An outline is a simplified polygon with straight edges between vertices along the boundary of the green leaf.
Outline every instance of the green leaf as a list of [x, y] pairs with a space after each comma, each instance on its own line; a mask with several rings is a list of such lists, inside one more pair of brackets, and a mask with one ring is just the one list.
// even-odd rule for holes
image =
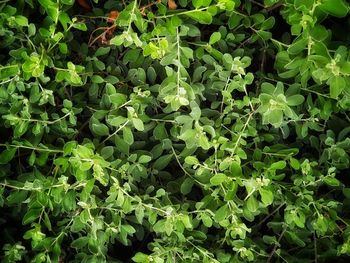
[[22, 223], [24, 225], [28, 224], [36, 220], [39, 216], [42, 210], [43, 209], [31, 209], [29, 210], [28, 210], [26, 214], [23, 216]]
[[152, 159], [152, 157], [148, 155], [144, 155], [140, 156], [140, 157], [138, 161], [140, 163], [149, 163]]
[[192, 2], [193, 6], [197, 9], [203, 6], [206, 7], [207, 7], [211, 4], [211, 0], [193, 0]]
[[103, 148], [102, 148], [101, 152], [101, 156], [105, 159], [108, 159], [113, 156], [114, 150], [115, 149], [111, 146], [107, 146]]
[[185, 163], [190, 165], [194, 165], [199, 164], [199, 163], [198, 159], [194, 156], [187, 156], [185, 159]]
[[232, 177], [236, 178], [242, 175], [242, 170], [241, 166], [238, 162], [234, 161], [233, 161], [230, 166], [230, 170], [231, 174]]
[[59, 43], [58, 46], [59, 44], [59, 49], [62, 54], [67, 54], [68, 52], [68, 48], [66, 43]]
[[134, 137], [132, 132], [130, 128], [126, 126], [126, 127], [123, 128], [123, 138], [125, 142], [129, 145], [132, 145], [134, 142]]
[[24, 26], [28, 26], [28, 19], [25, 17], [20, 15], [16, 15], [18, 16], [15, 16], [15, 20], [16, 24], [23, 27]]
[[17, 65], [7, 65], [9, 66], [5, 66], [1, 67], [0, 65], [0, 80], [3, 80], [8, 78], [14, 76], [19, 73], [19, 66]]
[[97, 57], [101, 56], [106, 55], [110, 52], [110, 47], [99, 47], [95, 53], [95, 55], [93, 56]]
[[258, 202], [254, 196], [255, 195], [252, 195], [247, 199], [246, 203], [247, 207], [250, 212], [255, 212], [257, 211], [259, 207], [259, 203]]
[[291, 45], [290, 46], [287, 50], [289, 54], [296, 55], [301, 53], [306, 47], [308, 43], [308, 40], [303, 38], [300, 38]]
[[124, 42], [125, 36], [123, 33], [122, 35], [118, 35], [114, 37], [110, 40], [110, 44], [112, 44], [118, 46], [122, 45]]
[[211, 45], [212, 45], [217, 42], [221, 39], [221, 35], [220, 32], [215, 32], [210, 36], [209, 43]]
[[64, 156], [70, 155], [77, 146], [77, 142], [75, 141], [70, 141], [66, 143], [63, 148]]
[[315, 230], [316, 230], [319, 235], [325, 235], [329, 228], [329, 224], [327, 219], [322, 215], [319, 215], [319, 216], [316, 221], [314, 221], [312, 225]]
[[296, 211], [298, 212], [292, 211], [292, 216], [293, 220], [298, 227], [303, 228], [304, 228], [305, 224], [305, 217], [304, 213], [300, 210]]
[[[115, 105], [115, 106], [119, 106], [125, 103], [126, 103], [126, 96], [124, 94], [116, 93], [114, 94], [113, 94], [109, 96], [111, 103]], [[120, 117], [122, 116], [117, 116]]]
[[117, 127], [126, 122], [126, 118], [122, 116], [110, 116], [107, 118], [107, 122], [109, 125]]
[[80, 237], [75, 240], [71, 243], [71, 247], [78, 249], [84, 248], [84, 247], [88, 245], [89, 237], [83, 236], [81, 237]]
[[182, 194], [186, 195], [191, 192], [193, 185], [193, 179], [189, 178], [186, 178], [181, 185], [180, 190]]
[[262, 189], [263, 188], [259, 189], [259, 194], [260, 192], [262, 202], [266, 205], [269, 205], [273, 203], [274, 195], [273, 197], [273, 192], [269, 191], [271, 190]]
[[73, 5], [74, 4], [74, 0], [61, 0], [62, 3], [66, 5]]
[[27, 198], [28, 192], [24, 191], [13, 191], [7, 198], [7, 204], [11, 205], [18, 204], [16, 205], [20, 204]]
[[73, 27], [76, 29], [83, 31], [87, 31], [87, 27], [85, 23], [83, 22], [79, 22], [77, 23], [73, 23]]
[[171, 160], [173, 156], [173, 154], [166, 154], [168, 155], [164, 155], [157, 159], [153, 165], [154, 169], [160, 170], [159, 171], [164, 169], [168, 165]]
[[144, 213], [145, 215], [144, 210], [145, 210], [143, 206], [138, 206], [135, 210], [135, 215], [139, 224], [142, 224], [144, 217]]
[[202, 24], [211, 24], [212, 22], [212, 15], [207, 11], [195, 11], [191, 12], [188, 12], [184, 14], [188, 16], [198, 22]]
[[11, 161], [14, 157], [16, 153], [17, 149], [18, 148], [10, 148], [5, 150], [0, 153], [0, 164], [6, 164]]
[[282, 125], [283, 121], [283, 112], [279, 109], [275, 109], [277, 110], [272, 110], [267, 113], [264, 115], [263, 116], [263, 124], [271, 124], [276, 128], [280, 127]]
[[148, 255], [145, 254], [141, 252], [137, 252], [135, 255], [135, 256], [132, 257], [132, 260], [137, 263], [146, 263], [150, 262], [149, 259]]
[[203, 222], [204, 226], [208, 227], [208, 228], [212, 226], [213, 222], [211, 218], [211, 217], [204, 213], [201, 215], [201, 219]]
[[95, 83], [100, 84], [104, 82], [104, 80], [101, 76], [97, 75], [95, 75], [91, 77], [92, 83]]
[[29, 122], [21, 121], [23, 122], [21, 122], [15, 127], [14, 132], [14, 137], [17, 138], [21, 137], [24, 133], [25, 134], [28, 128], [29, 124]]
[[123, 225], [121, 226], [122, 230], [125, 230], [128, 234], [132, 234], [136, 232], [135, 228], [133, 226], [129, 225]]
[[300, 164], [298, 160], [292, 157], [290, 159], [290, 164], [293, 169], [298, 170], [300, 169]]
[[100, 136], [105, 136], [109, 135], [109, 129], [107, 125], [100, 123], [96, 124], [95, 122], [93, 125], [92, 123], [92, 131], [96, 134]]
[[59, 7], [57, 3], [50, 0], [38, 0], [38, 1], [40, 4], [45, 10], [50, 17], [54, 22], [58, 21], [59, 11]]
[[299, 247], [303, 247], [307, 244], [293, 232], [289, 231], [287, 231], [285, 232], [287, 237], [293, 241], [290, 243], [293, 243], [299, 246]]
[[285, 168], [286, 166], [286, 161], [280, 161], [273, 163], [272, 165], [271, 163], [270, 169], [273, 170], [280, 170]]
[[324, 0], [326, 1], [322, 1], [322, 4], [318, 6], [321, 10], [327, 13], [337, 17], [345, 17], [347, 14], [349, 10], [349, 6], [348, 3], [343, 0]]
[[210, 144], [208, 139], [206, 135], [205, 134], [201, 134], [198, 139], [198, 143], [200, 147], [201, 146], [204, 150], [208, 150], [210, 148]]
[[304, 97], [301, 95], [297, 95], [299, 94], [295, 95], [294, 95], [287, 97], [287, 104], [290, 106], [297, 106], [303, 103], [304, 101]]
[[35, 162], [36, 158], [35, 150], [34, 152], [33, 150], [29, 158], [28, 159], [28, 164], [31, 166], [33, 166]]
[[330, 94], [332, 98], [337, 98], [342, 92], [345, 88], [346, 86], [346, 82], [344, 78], [340, 76], [334, 76], [329, 80], [330, 90]]
[[68, 26], [69, 22], [70, 24], [71, 22], [70, 18], [67, 13], [63, 12], [60, 12], [58, 20], [59, 20], [62, 25], [62, 26], [66, 32], [68, 28], [67, 24]]
[[327, 176], [323, 178], [323, 180], [327, 185], [335, 187], [335, 186], [339, 186], [340, 185], [340, 181], [339, 180], [335, 178], [330, 176]]
[[201, 111], [198, 105], [196, 104], [198, 103], [192, 102], [190, 104], [192, 111], [190, 112], [190, 116], [196, 121], [198, 121], [200, 119], [201, 115]]
[[219, 185], [226, 181], [227, 177], [228, 178], [225, 174], [221, 173], [217, 173], [219, 174], [215, 174], [212, 178], [211, 176], [210, 183], [213, 185]]
[[144, 131], [144, 125], [141, 119], [136, 118], [132, 118], [132, 122], [135, 128], [139, 131]]
[[228, 206], [229, 205], [225, 204], [216, 211], [215, 214], [214, 218], [216, 222], [220, 222], [224, 220], [227, 216], [229, 212]]

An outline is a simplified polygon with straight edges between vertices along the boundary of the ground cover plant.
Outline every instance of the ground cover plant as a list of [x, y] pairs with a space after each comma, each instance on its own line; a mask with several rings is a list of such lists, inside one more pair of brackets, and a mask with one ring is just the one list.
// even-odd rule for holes
[[350, 254], [350, 181], [348, 177], [350, 165], [350, 105], [349, 4], [342, 0], [159, 0], [155, 2], [143, 0], [78, 0], [2, 0], [0, 7], [0, 262], [211, 262], [347, 262]]

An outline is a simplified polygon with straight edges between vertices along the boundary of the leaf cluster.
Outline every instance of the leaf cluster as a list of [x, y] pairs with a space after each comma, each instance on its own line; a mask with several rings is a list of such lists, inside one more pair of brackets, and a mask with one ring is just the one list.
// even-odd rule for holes
[[[152, 3], [143, 0], [107, 1], [40, 0], [0, 1], [0, 208], [1, 262], [154, 262], [159, 263], [182, 262], [232, 263], [239, 262], [325, 262], [347, 260], [350, 255], [350, 216], [347, 208], [350, 202], [350, 182], [347, 176], [350, 166], [349, 112], [350, 108], [350, 65], [348, 24], [350, 6], [345, 0], [181, 0], [169, 3], [163, 0]], [[115, 17], [112, 21], [109, 15], [112, 11]]]

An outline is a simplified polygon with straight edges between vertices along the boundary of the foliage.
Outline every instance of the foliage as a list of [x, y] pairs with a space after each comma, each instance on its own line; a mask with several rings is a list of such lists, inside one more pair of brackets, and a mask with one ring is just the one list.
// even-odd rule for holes
[[350, 215], [347, 208], [350, 203], [349, 158], [350, 65], [348, 24], [350, 4], [343, 0], [188, 0], [147, 2], [134, 0], [116, 1], [99, 1], [47, 0], [0, 1], [0, 221], [2, 241], [1, 262], [221, 262], [325, 262], [347, 260], [350, 254]]

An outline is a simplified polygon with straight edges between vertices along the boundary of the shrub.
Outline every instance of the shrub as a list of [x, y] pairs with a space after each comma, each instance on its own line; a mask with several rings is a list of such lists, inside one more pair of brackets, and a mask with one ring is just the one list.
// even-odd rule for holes
[[246, 262], [327, 262], [336, 259], [338, 263], [350, 257], [350, 216], [347, 210], [350, 202], [349, 160], [350, 58], [348, 51], [349, 41], [349, 4], [342, 0], [206, 0], [113, 1], [33, 0], [0, 1], [0, 192], [2, 251], [0, 258], [2, 262]]

